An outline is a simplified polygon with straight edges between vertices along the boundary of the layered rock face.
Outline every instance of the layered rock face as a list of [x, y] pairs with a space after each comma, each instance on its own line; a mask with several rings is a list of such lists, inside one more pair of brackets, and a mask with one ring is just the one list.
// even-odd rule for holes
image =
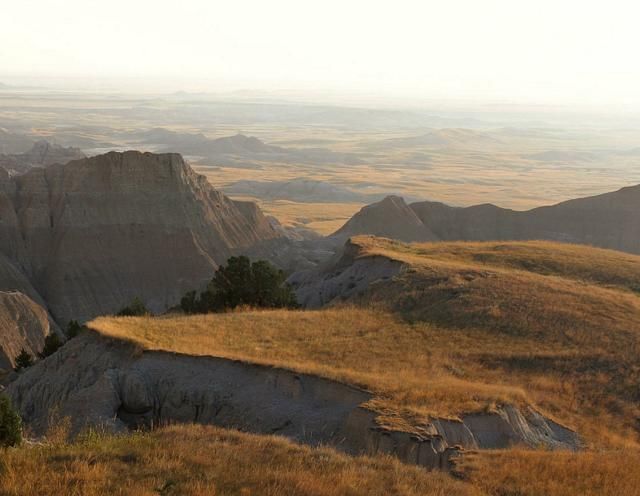
[[203, 286], [211, 277], [217, 266], [233, 254], [268, 241], [277, 241], [279, 235], [255, 206], [236, 203], [212, 188], [203, 176], [197, 175], [178, 154], [155, 154], [130, 151], [122, 153], [113, 152], [95, 157], [33, 169], [21, 176], [0, 178], [0, 249], [9, 260], [24, 273], [47, 305], [55, 320], [63, 325], [71, 319], [85, 320], [97, 315], [117, 311], [138, 295], [153, 312], [162, 311], [175, 304], [186, 291]]
[[[548, 240], [589, 245], [640, 254], [640, 185], [601, 195], [574, 200], [521, 212], [502, 208], [488, 204], [462, 208], [452, 207], [438, 202], [418, 202], [407, 206], [414, 216], [406, 214], [403, 200], [393, 196], [376, 204], [365, 207], [331, 237], [341, 242], [347, 237], [358, 234], [369, 234], [387, 237], [407, 242], [439, 240], [449, 241], [528, 240]], [[431, 233], [429, 237], [425, 237], [425, 232]], [[397, 214], [404, 210], [404, 215]]]
[[507, 405], [493, 412], [464, 415], [460, 420], [430, 419], [415, 432], [392, 431], [379, 425], [376, 413], [362, 406], [372, 397], [370, 393], [331, 380], [281, 369], [219, 358], [150, 351], [141, 352], [131, 345], [117, 340], [109, 340], [95, 333], [87, 332], [69, 343], [55, 354], [28, 370], [6, 389], [29, 427], [36, 433], [45, 432], [51, 419], [49, 413], [55, 409], [61, 417], [70, 417], [74, 433], [93, 427], [114, 431], [176, 423], [202, 423], [266, 434], [280, 434], [304, 443], [329, 445], [351, 454], [387, 453], [407, 462], [433, 469], [449, 469], [451, 458], [464, 449], [497, 449], [517, 445], [578, 450], [581, 441], [576, 434], [532, 410], [524, 411]]
[[15, 358], [23, 349], [33, 357], [43, 349], [45, 337], [51, 333], [60, 333], [59, 329], [51, 320], [47, 312], [43, 307], [21, 292], [14, 291], [10, 292], [0, 291], [0, 327], [2, 339], [0, 341], [0, 376], [4, 372], [11, 370], [15, 365]]

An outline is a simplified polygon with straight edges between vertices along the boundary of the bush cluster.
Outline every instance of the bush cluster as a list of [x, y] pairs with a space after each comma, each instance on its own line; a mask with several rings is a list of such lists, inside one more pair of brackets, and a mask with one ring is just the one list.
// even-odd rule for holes
[[262, 308], [290, 308], [297, 307], [295, 295], [290, 285], [286, 283], [286, 277], [283, 271], [278, 269], [266, 261], [262, 260], [251, 262], [246, 256], [230, 257], [226, 266], [220, 266], [206, 289], [198, 295], [196, 291], [189, 291], [181, 300], [181, 309], [186, 313], [199, 313], [220, 312], [240, 306], [248, 306]]
[[4, 394], [0, 394], [0, 447], [5, 447], [16, 446], [20, 444], [22, 440], [22, 421], [18, 413], [14, 410], [8, 397]]

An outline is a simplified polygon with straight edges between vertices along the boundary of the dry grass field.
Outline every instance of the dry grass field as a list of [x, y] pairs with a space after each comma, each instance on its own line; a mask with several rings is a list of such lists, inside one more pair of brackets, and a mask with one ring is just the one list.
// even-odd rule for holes
[[254, 495], [269, 496], [294, 495], [341, 496], [345, 495], [472, 496], [479, 494], [470, 486], [443, 474], [404, 465], [388, 457], [350, 457], [329, 449], [316, 449], [298, 445], [279, 437], [251, 435], [212, 427], [187, 425], [171, 427], [149, 433], [110, 437], [96, 436], [70, 444], [58, 444], [10, 449], [0, 453], [0, 496], [104, 496], [179, 496]]
[[0, 459], [0, 496], [101, 496], [105, 494], [123, 496], [299, 495], [332, 496], [354, 495], [489, 496], [634, 496], [640, 494], [640, 453], [632, 450], [578, 453], [514, 450], [468, 453], [458, 461], [455, 476], [402, 464], [390, 457], [349, 457], [328, 448], [312, 448], [295, 444], [281, 437], [251, 435], [209, 426], [184, 425], [167, 427], [151, 432], [120, 436], [89, 435], [71, 444], [60, 442], [3, 450]]
[[625, 450], [602, 453], [594, 452], [576, 453], [514, 450], [470, 454], [464, 457], [458, 468], [460, 475], [482, 494], [490, 496], [635, 496], [640, 495], [640, 452], [633, 450]]

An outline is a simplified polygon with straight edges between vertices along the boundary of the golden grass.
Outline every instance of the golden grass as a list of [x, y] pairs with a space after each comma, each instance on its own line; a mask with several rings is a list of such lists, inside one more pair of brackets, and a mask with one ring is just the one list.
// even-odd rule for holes
[[404, 243], [393, 240], [368, 236], [355, 236], [352, 241], [362, 248], [363, 255], [382, 255], [419, 265], [431, 263], [435, 260], [453, 262], [458, 265], [465, 263], [518, 270], [552, 276], [558, 276], [609, 287], [628, 289], [635, 292], [640, 292], [640, 256], [617, 251], [588, 246], [544, 241], [468, 242]]
[[640, 494], [640, 452], [636, 450], [574, 453], [524, 450], [520, 449], [467, 453], [457, 462], [455, 470], [458, 480], [446, 474], [403, 464], [389, 456], [351, 457], [329, 448], [315, 448], [299, 445], [277, 436], [254, 435], [202, 425], [168, 426], [151, 432], [119, 436], [88, 435], [71, 444], [63, 442], [9, 449], [0, 452], [0, 496], [103, 496], [138, 496], [293, 495], [340, 496], [344, 495], [505, 496], [631, 496]]
[[[640, 297], [628, 289], [633, 280], [631, 268], [608, 280], [605, 268], [587, 263], [589, 254], [609, 256], [613, 265], [617, 257], [632, 265], [636, 260], [611, 252], [560, 246], [556, 255], [553, 244], [532, 243], [532, 251], [538, 253], [533, 272], [521, 268], [528, 244], [520, 243], [509, 249], [493, 244], [467, 248], [455, 243], [448, 250], [430, 245], [407, 246], [393, 242], [358, 238], [363, 256], [384, 255], [405, 261], [410, 267], [394, 280], [372, 285], [357, 301], [364, 307], [338, 307], [317, 311], [250, 311], [212, 315], [147, 318], [98, 318], [89, 327], [109, 337], [132, 340], [146, 349], [173, 351], [186, 354], [219, 356], [287, 368], [354, 384], [374, 392], [370, 407], [381, 413], [380, 421], [388, 427], [412, 430], [430, 416], [456, 416], [464, 412], [490, 409], [502, 403], [531, 404], [557, 420], [579, 431], [590, 442], [618, 445], [635, 444], [638, 438], [640, 363]], [[501, 250], [513, 255], [503, 261], [472, 260], [474, 253], [495, 253]], [[591, 267], [592, 274], [582, 281], [580, 266]], [[551, 254], [563, 263], [551, 262]]]
[[507, 450], [496, 452], [484, 452], [465, 456], [458, 468], [464, 478], [483, 493], [492, 496], [516, 495], [521, 496], [631, 496], [640, 495], [640, 452], [633, 450], [573, 453], [565, 452], [547, 452], [516, 450]]
[[304, 203], [285, 200], [277, 200], [269, 201], [252, 198], [266, 214], [274, 216], [285, 226], [304, 227], [311, 229], [323, 235], [328, 235], [334, 232], [344, 225], [351, 217], [364, 206], [360, 203]]
[[[441, 348], [449, 346], [438, 338], [446, 330], [428, 325], [407, 325], [387, 313], [359, 308], [341, 308], [316, 311], [249, 311], [209, 315], [125, 318], [102, 317], [90, 322], [89, 327], [108, 337], [130, 340], [148, 350], [172, 351], [192, 355], [212, 355], [285, 368], [329, 378], [363, 387], [375, 393], [371, 406], [386, 415], [382, 418], [391, 426], [411, 430], [411, 418], [417, 416], [423, 420], [429, 415], [455, 416], [461, 412], [487, 409], [497, 402], [523, 403], [527, 396], [521, 388], [472, 380], [459, 377], [454, 353]], [[504, 347], [500, 339], [490, 339], [496, 349]], [[520, 350], [528, 347], [520, 343]]]
[[104, 495], [125, 496], [168, 496], [263, 495], [267, 496], [296, 495], [338, 496], [347, 495], [380, 495], [474, 496], [478, 493], [470, 486], [441, 473], [429, 473], [417, 467], [406, 466], [389, 457], [348, 457], [330, 449], [300, 446], [279, 437], [250, 435], [208, 426], [174, 426], [149, 433], [110, 437], [97, 436], [76, 443], [10, 449], [0, 453], [0, 496], [100, 496]]

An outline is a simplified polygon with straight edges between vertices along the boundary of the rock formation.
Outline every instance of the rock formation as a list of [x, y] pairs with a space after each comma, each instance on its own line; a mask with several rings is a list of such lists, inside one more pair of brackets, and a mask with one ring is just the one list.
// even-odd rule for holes
[[59, 329], [51, 320], [47, 312], [43, 307], [21, 292], [13, 291], [0, 291], [0, 376], [9, 371], [15, 366], [15, 359], [24, 348], [33, 358], [43, 350], [45, 337], [54, 332], [62, 337]]
[[29, 427], [37, 434], [45, 431], [51, 418], [48, 412], [55, 411], [62, 417], [68, 416], [76, 433], [87, 427], [99, 427], [111, 431], [175, 423], [203, 423], [267, 434], [280, 434], [304, 443], [330, 445], [351, 454], [387, 453], [408, 462], [434, 469], [449, 469], [451, 458], [463, 449], [493, 449], [519, 445], [553, 448], [578, 449], [581, 442], [575, 433], [532, 410], [523, 411], [507, 404], [493, 412], [463, 415], [459, 420], [430, 419], [415, 432], [394, 431], [378, 426], [376, 413], [361, 406], [372, 397], [369, 393], [335, 381], [281, 369], [220, 358], [137, 350], [133, 345], [103, 337], [93, 332], [86, 332], [50, 357], [28, 370], [9, 386], [7, 391]]
[[387, 237], [409, 242], [434, 241], [438, 239], [430, 229], [405, 202], [400, 196], [389, 196], [381, 201], [364, 207], [356, 214], [340, 229], [331, 236], [341, 241], [353, 235], [360, 234], [368, 234]]
[[417, 202], [407, 206], [399, 197], [390, 197], [378, 203], [365, 207], [331, 237], [338, 242], [343, 242], [347, 237], [358, 234], [371, 234], [409, 242], [438, 240], [449, 241], [528, 240], [548, 240], [589, 245], [640, 254], [640, 185], [593, 197], [571, 200], [550, 206], [537, 208], [527, 211], [516, 211], [487, 204], [461, 208], [434, 202]]
[[[204, 177], [198, 175], [176, 154], [155, 154], [130, 151], [122, 153], [111, 152], [103, 155], [35, 169], [10, 179], [5, 172], [0, 178], [0, 253], [33, 286], [32, 299], [40, 296], [57, 322], [64, 326], [71, 319], [85, 320], [99, 314], [115, 312], [138, 295], [152, 311], [163, 311], [174, 305], [186, 291], [203, 286], [211, 277], [217, 266], [233, 254], [269, 242], [277, 244], [280, 236], [255, 205], [235, 202], [211, 187]], [[0, 289], [23, 289], [12, 287], [4, 277], [0, 280]]]
[[39, 140], [33, 145], [31, 149], [23, 153], [0, 155], [0, 166], [13, 173], [22, 173], [34, 167], [38, 167], [47, 166], [56, 163], [64, 164], [72, 160], [80, 159], [86, 157], [80, 149], [72, 147], [64, 147], [56, 144], [52, 144], [45, 140]]

